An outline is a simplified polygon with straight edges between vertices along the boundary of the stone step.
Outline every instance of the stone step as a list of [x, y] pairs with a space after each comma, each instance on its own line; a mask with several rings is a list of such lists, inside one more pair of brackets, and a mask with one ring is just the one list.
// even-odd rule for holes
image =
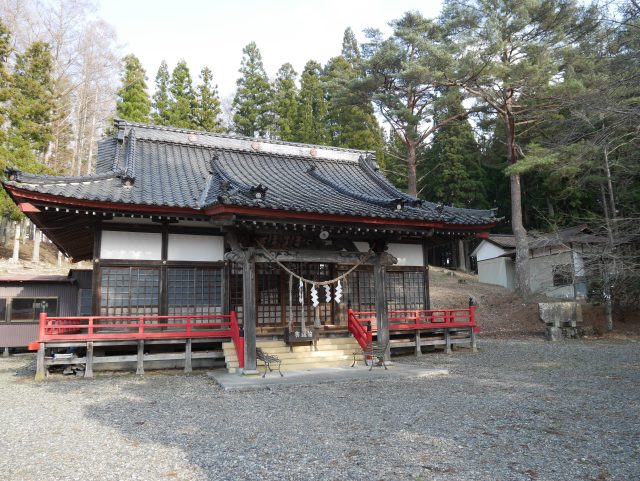
[[[318, 360], [325, 359], [329, 359], [338, 356], [353, 356], [354, 350], [345, 349], [345, 350], [322, 351], [312, 352], [296, 352], [292, 353], [288, 352], [274, 354], [283, 362], [295, 360], [299, 360], [303, 362], [314, 359]], [[225, 352], [225, 358], [227, 362], [232, 361], [237, 361], [237, 356], [235, 352]], [[274, 355], [273, 351], [269, 351], [267, 354]]]
[[[284, 359], [281, 358], [282, 366], [298, 365], [302, 366], [313, 365], [322, 365], [326, 364], [328, 365], [337, 362], [349, 362], [350, 365], [353, 361], [353, 357], [352, 352], [348, 354], [336, 354], [331, 356], [317, 357], [311, 357], [301, 358], [297, 357]], [[238, 367], [238, 360], [235, 358], [227, 358], [226, 361], [228, 367]], [[359, 359], [357, 355], [355, 359]], [[261, 364], [259, 360], [257, 364]]]
[[[350, 359], [324, 362], [315, 362], [291, 364], [281, 364], [281, 371], [285, 372], [290, 371], [303, 371], [313, 369], [337, 367], [350, 367], [353, 362], [353, 358]], [[234, 373], [238, 371], [237, 362], [231, 365], [227, 365], [227, 368], [230, 373]], [[356, 359], [356, 366], [364, 367], [364, 361]], [[264, 370], [264, 367], [260, 362], [257, 369], [261, 374]], [[276, 374], [277, 376], [277, 369]]]

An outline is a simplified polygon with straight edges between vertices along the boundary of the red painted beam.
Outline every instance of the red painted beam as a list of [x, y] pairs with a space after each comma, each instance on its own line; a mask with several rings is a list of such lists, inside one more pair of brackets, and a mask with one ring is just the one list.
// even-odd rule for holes
[[23, 202], [23, 203], [18, 204], [18, 206], [21, 212], [26, 213], [37, 213], [42, 211], [32, 204], [27, 202]]

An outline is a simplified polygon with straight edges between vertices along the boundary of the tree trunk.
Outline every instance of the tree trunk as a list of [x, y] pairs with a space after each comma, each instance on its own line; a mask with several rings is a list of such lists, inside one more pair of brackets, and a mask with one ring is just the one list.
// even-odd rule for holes
[[16, 222], [15, 226], [15, 230], [13, 250], [13, 254], [11, 259], [10, 262], [14, 263], [18, 263], [19, 261], [20, 237], [21, 239], [20, 230], [20, 222]]
[[411, 141], [407, 141], [405, 144], [407, 148], [407, 161], [408, 183], [408, 194], [417, 197], [417, 178], [416, 157], [417, 159], [416, 150], [416, 146], [415, 142]]
[[[527, 235], [523, 222], [520, 176], [517, 174], [511, 174], [510, 179], [512, 222], [512, 228], [515, 238], [516, 249], [515, 282], [515, 288], [517, 293], [522, 296], [526, 296], [531, 293], [530, 284], [529, 249]], [[505, 127], [507, 150], [507, 158], [509, 166], [515, 164], [517, 160], [517, 154], [515, 140], [515, 119], [512, 109], [512, 103], [511, 94], [509, 94], [505, 103]]]
[[36, 228], [34, 230], [33, 247], [32, 258], [32, 262], [40, 264], [40, 251], [41, 235], [41, 231]]

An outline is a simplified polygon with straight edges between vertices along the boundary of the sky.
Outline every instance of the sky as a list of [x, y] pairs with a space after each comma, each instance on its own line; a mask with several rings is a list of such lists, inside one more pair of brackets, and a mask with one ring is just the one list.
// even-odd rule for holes
[[344, 30], [350, 26], [361, 43], [365, 40], [363, 29], [372, 27], [389, 33], [388, 23], [410, 10], [417, 10], [427, 17], [435, 17], [440, 10], [441, 0], [314, 0], [180, 0], [102, 0], [100, 15], [115, 28], [124, 54], [133, 53], [140, 59], [147, 73], [149, 87], [152, 92], [155, 75], [161, 61], [166, 60], [171, 71], [179, 59], [185, 59], [195, 83], [199, 81], [199, 72], [204, 65], [211, 68], [222, 100], [234, 94], [242, 56], [242, 48], [254, 40], [261, 52], [267, 74], [273, 79], [277, 70], [283, 63], [291, 62], [299, 75], [307, 61], [313, 59], [324, 65], [329, 58], [340, 54]]

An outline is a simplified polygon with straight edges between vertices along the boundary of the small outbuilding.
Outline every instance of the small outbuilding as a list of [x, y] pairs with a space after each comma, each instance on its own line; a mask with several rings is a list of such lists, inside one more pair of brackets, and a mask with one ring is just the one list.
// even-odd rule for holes
[[71, 269], [68, 275], [14, 275], [0, 277], [0, 347], [7, 352], [9, 348], [24, 348], [37, 338], [38, 324], [40, 313], [46, 312], [48, 316], [69, 316], [86, 315], [91, 313], [91, 270], [77, 269]]
[[[602, 239], [589, 233], [584, 225], [559, 230], [548, 234], [533, 236], [529, 239], [530, 271], [530, 283], [532, 292], [545, 294], [550, 297], [567, 299], [584, 298], [588, 294], [583, 255], [588, 246], [602, 242]], [[490, 234], [488, 238], [483, 239], [471, 255], [477, 258], [478, 274], [481, 282], [498, 285], [511, 289], [515, 288], [515, 237], [511, 235]]]

